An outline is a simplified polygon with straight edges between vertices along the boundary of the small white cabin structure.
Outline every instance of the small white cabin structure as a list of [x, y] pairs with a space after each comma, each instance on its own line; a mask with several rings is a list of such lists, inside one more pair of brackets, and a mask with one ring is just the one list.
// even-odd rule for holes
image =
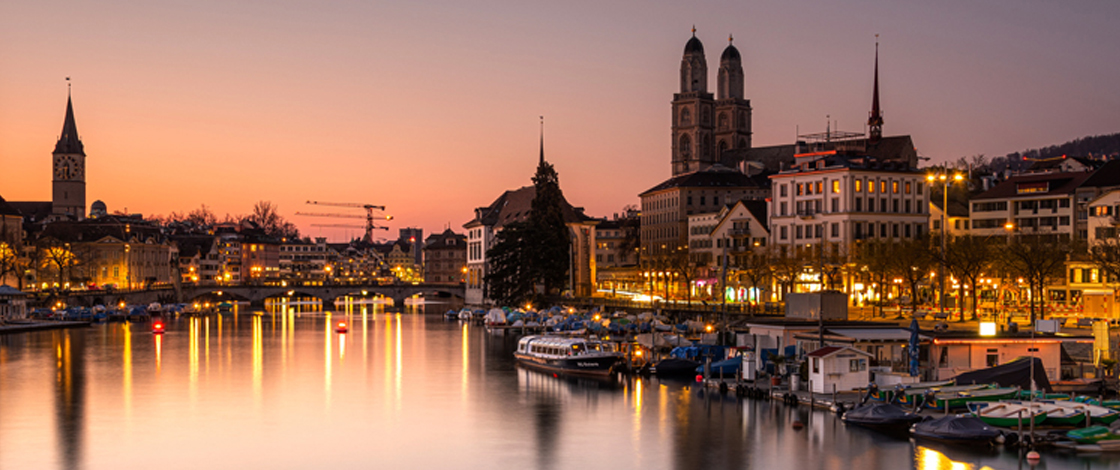
[[0, 324], [7, 320], [20, 320], [27, 318], [27, 300], [30, 295], [8, 286], [0, 285]]
[[815, 393], [831, 393], [835, 385], [835, 391], [851, 391], [867, 386], [870, 380], [870, 373], [867, 367], [872, 354], [847, 346], [827, 346], [808, 353], [809, 365], [809, 379], [811, 383], [811, 391]]

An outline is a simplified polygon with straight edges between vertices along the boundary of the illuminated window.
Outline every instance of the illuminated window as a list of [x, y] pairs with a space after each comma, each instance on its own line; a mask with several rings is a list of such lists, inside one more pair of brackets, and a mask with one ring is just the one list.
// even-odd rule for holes
[[908, 180], [905, 184], [905, 194], [911, 194], [911, 182], [909, 181]]
[[892, 193], [897, 194], [899, 193], [899, 183], [898, 181], [894, 181], [893, 183], [892, 181]]
[[833, 180], [832, 183], [832, 192], [835, 193], [840, 193], [840, 181], [838, 180]]
[[867, 189], [869, 194], [875, 192], [875, 185], [874, 181], [870, 181], [869, 180]]
[[880, 181], [880, 185], [879, 192], [884, 194], [887, 193], [887, 181], [883, 180], [884, 181]]
[[816, 184], [815, 192], [820, 195], [823, 191], [823, 183], [819, 181]]
[[857, 178], [854, 182], [854, 191], [858, 193], [862, 191], [862, 180]]

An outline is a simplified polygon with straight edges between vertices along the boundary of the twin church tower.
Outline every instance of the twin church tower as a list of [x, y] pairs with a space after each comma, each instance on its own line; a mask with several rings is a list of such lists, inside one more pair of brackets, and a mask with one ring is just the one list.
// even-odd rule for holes
[[674, 176], [706, 169], [717, 163], [730, 167], [736, 164], [724, 155], [728, 150], [749, 149], [751, 145], [751, 111], [750, 101], [744, 98], [744, 77], [741, 56], [729, 36], [729, 43], [721, 55], [717, 78], [717, 91], [715, 96], [708, 92], [708, 70], [702, 43], [696, 36], [694, 27], [693, 35], [686, 44], [680, 68], [680, 92], [675, 94], [672, 104], [672, 172]]

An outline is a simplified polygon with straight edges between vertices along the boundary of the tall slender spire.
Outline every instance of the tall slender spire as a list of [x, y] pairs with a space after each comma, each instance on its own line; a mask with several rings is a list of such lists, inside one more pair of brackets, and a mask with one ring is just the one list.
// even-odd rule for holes
[[545, 162], [544, 157], [543, 130], [544, 130], [544, 117], [540, 115], [540, 154], [539, 163], [542, 164]]
[[[55, 149], [53, 153], [60, 154], [78, 154], [85, 155], [83, 145], [79, 138], [73, 111], [72, 100], [68, 89], [68, 99], [64, 125]], [[66, 80], [69, 81], [69, 76]]]
[[879, 91], [878, 56], [878, 34], [876, 34], [876, 44], [874, 74], [874, 78], [872, 106], [868, 122], [870, 136], [869, 139], [872, 143], [880, 140], [882, 136], [882, 126], [884, 122], [880, 106]]

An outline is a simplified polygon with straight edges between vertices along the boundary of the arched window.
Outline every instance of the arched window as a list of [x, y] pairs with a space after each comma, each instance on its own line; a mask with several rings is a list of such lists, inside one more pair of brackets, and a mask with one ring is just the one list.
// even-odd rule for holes
[[680, 115], [680, 123], [683, 127], [691, 124], [691, 114], [688, 108], [682, 108]]
[[681, 136], [679, 145], [680, 149], [680, 154], [685, 157], [689, 156], [691, 152], [691, 140], [687, 134]]
[[728, 146], [727, 141], [723, 140], [721, 140], [718, 145], [719, 155], [720, 157], [727, 150]]
[[728, 128], [728, 117], [726, 113], [719, 113], [717, 120], [717, 124], [719, 129], [723, 130]]

